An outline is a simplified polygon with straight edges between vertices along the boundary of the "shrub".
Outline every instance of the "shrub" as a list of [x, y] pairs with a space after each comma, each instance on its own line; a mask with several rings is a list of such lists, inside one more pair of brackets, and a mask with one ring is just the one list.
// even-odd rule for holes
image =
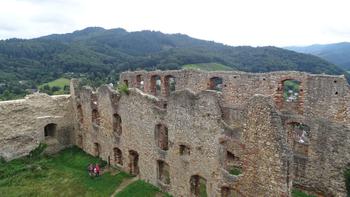
[[124, 93], [128, 95], [129, 94], [129, 90], [128, 86], [124, 83], [120, 83], [120, 85], [119, 83], [117, 89], [120, 93]]

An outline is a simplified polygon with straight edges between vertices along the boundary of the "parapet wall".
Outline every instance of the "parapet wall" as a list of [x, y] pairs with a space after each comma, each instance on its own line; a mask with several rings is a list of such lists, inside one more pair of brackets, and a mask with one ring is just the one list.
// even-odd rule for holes
[[56, 96], [49, 96], [45, 94], [34, 94], [28, 96], [24, 99], [0, 102], [0, 157], [2, 157], [6, 160], [10, 160], [16, 158], [26, 155], [38, 146], [41, 141], [49, 145], [48, 151], [54, 152], [63, 148], [66, 146], [71, 144], [71, 134], [74, 130], [73, 126], [72, 109], [70, 97], [69, 95]]

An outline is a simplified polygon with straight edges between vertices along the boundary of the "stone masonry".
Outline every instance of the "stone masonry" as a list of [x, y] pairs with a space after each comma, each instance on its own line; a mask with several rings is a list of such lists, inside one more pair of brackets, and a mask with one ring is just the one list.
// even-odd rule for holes
[[[120, 75], [120, 82], [128, 85], [129, 91], [119, 92], [106, 85], [94, 90], [89, 87], [81, 87], [78, 80], [71, 80], [71, 95], [49, 97], [44, 95], [32, 95], [23, 100], [0, 102], [0, 141], [1, 149], [0, 156], [8, 160], [27, 154], [41, 142], [49, 143], [50, 153], [72, 144], [75, 144], [90, 154], [98, 156], [105, 160], [111, 165], [121, 168], [175, 196], [198, 196], [204, 191], [211, 197], [248, 196], [291, 196], [291, 188], [295, 187], [320, 196], [346, 196], [345, 183], [343, 175], [344, 170], [350, 163], [350, 93], [348, 84], [343, 76], [316, 75], [299, 72], [246, 73], [242, 72], [209, 72], [193, 70], [179, 70], [177, 71], [147, 71], [125, 72]], [[297, 100], [290, 102], [285, 101], [284, 92], [285, 80], [297, 80], [300, 84]], [[233, 174], [233, 169], [240, 172]]]

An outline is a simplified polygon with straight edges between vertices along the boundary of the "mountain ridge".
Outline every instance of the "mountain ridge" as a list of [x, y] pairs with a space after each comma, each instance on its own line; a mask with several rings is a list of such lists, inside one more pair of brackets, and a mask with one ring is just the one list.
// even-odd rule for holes
[[285, 47], [286, 49], [295, 51], [300, 53], [311, 54], [317, 56], [326, 60], [340, 67], [345, 70], [350, 70], [350, 42], [338, 42], [340, 43], [322, 44], [315, 44], [307, 46], [295, 46]]
[[161, 32], [148, 30], [129, 32], [122, 28], [108, 29], [97, 27], [90, 27], [65, 34], [53, 34], [32, 39], [9, 39], [0, 41], [0, 84], [6, 84], [0, 86], [0, 97], [5, 93], [9, 95], [25, 95], [25, 89], [32, 89], [41, 84], [63, 77], [77, 77], [86, 79], [90, 85], [97, 86], [106, 83], [116, 83], [121, 71], [143, 69], [147, 70], [162, 69], [181, 69], [184, 64], [215, 63], [224, 65], [236, 70], [248, 72], [266, 72], [284, 70], [295, 70], [313, 73], [340, 74], [348, 75], [345, 71], [330, 63], [313, 55], [307, 55], [271, 46], [261, 47], [239, 46], [235, 47], [211, 41], [196, 39], [184, 34], [165, 34]]

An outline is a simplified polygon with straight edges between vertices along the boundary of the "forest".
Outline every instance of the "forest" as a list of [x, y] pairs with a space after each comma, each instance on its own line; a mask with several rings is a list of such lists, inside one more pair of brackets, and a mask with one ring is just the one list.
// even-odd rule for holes
[[55, 34], [32, 39], [9, 39], [0, 41], [0, 100], [5, 100], [21, 98], [26, 94], [35, 91], [43, 84], [61, 78], [82, 78], [86, 83], [95, 87], [105, 83], [114, 83], [118, 82], [119, 73], [128, 70], [181, 69], [183, 65], [196, 64], [223, 65], [232, 69], [250, 72], [264, 72], [284, 70], [295, 70], [313, 73], [340, 74], [348, 75], [344, 70], [316, 56], [299, 53], [271, 46], [261, 47], [238, 46], [234, 47], [210, 41], [195, 39], [183, 34], [166, 34], [155, 31], [147, 31], [129, 32], [120, 28], [107, 30], [99, 27], [90, 27], [85, 29], [66, 34]]

